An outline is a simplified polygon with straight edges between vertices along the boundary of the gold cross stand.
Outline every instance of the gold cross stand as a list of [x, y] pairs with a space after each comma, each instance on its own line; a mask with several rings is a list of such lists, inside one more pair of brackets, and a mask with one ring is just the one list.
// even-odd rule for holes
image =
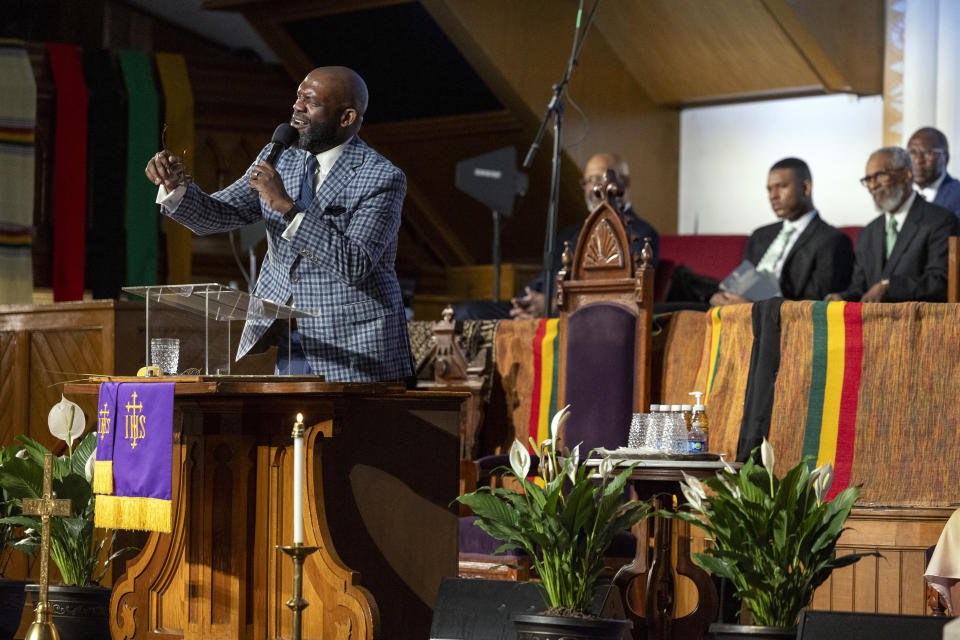
[[35, 619], [25, 636], [25, 640], [59, 640], [59, 635], [51, 620], [48, 601], [49, 574], [48, 570], [50, 542], [50, 516], [70, 516], [71, 501], [66, 499], [54, 499], [52, 490], [53, 458], [49, 453], [44, 456], [43, 490], [42, 499], [24, 499], [22, 511], [26, 515], [41, 515], [42, 531], [40, 553], [40, 588], [38, 604], [35, 609]]

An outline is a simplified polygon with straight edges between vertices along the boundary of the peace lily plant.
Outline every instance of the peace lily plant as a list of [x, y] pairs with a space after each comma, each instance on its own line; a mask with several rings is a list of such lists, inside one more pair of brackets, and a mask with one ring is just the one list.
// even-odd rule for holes
[[538, 445], [530, 438], [531, 447], [539, 454], [539, 477], [530, 478], [531, 455], [519, 440], [514, 441], [509, 453], [510, 468], [503, 471], [515, 478], [521, 489], [483, 487], [477, 491], [459, 497], [458, 501], [470, 507], [478, 518], [476, 524], [493, 537], [504, 542], [494, 553], [521, 548], [529, 557], [550, 608], [545, 613], [549, 615], [583, 615], [588, 612], [593, 594], [601, 579], [604, 566], [604, 552], [616, 534], [628, 529], [647, 515], [650, 506], [636, 501], [623, 502], [624, 486], [630, 474], [630, 468], [613, 475], [610, 462], [604, 459], [599, 466], [599, 480], [593, 477], [580, 457], [579, 445], [558, 455], [556, 444], [564, 423], [569, 416], [569, 405], [557, 413], [551, 421], [549, 438]]
[[[71, 516], [51, 517], [50, 556], [57, 566], [65, 584], [80, 587], [99, 582], [114, 559], [130, 549], [118, 550], [101, 563], [100, 557], [105, 548], [112, 548], [115, 535], [108, 535], [103, 530], [95, 531], [93, 524], [95, 497], [92, 487], [93, 470], [96, 445], [96, 433], [92, 431], [75, 444], [85, 429], [85, 417], [79, 406], [63, 397], [61, 401], [52, 407], [48, 415], [48, 426], [52, 435], [66, 443], [66, 453], [53, 459], [53, 489], [57, 498], [71, 500]], [[40, 544], [41, 530], [41, 517], [22, 515], [22, 499], [42, 497], [44, 456], [51, 452], [36, 440], [20, 434], [16, 439], [19, 444], [6, 447], [0, 457], [0, 484], [15, 514], [0, 519], [0, 526], [20, 528], [23, 532], [9, 545], [31, 555], [35, 554]]]
[[836, 557], [835, 546], [851, 509], [859, 496], [860, 486], [848, 487], [830, 500], [825, 499], [833, 480], [833, 466], [828, 463], [811, 472], [806, 462], [801, 462], [779, 479], [774, 474], [775, 458], [772, 446], [764, 439], [760, 447], [761, 465], [755, 463], [756, 450], [738, 472], [728, 465], [713, 477], [702, 482], [686, 474], [681, 490], [692, 512], [657, 514], [683, 519], [703, 530], [709, 539], [706, 553], [693, 553], [694, 561], [712, 574], [728, 579], [733, 585], [734, 593], [752, 613], [755, 624], [776, 627], [793, 627], [802, 609], [808, 605], [816, 588], [826, 580], [834, 569], [849, 565], [872, 553], [857, 553]]

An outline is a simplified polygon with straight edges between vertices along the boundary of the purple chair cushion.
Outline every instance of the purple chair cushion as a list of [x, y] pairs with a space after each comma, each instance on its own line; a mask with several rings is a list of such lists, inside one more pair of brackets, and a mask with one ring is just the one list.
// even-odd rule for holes
[[[459, 517], [458, 526], [459, 553], [474, 556], [492, 556], [494, 551], [504, 543], [495, 539], [482, 529], [474, 524], [478, 518], [474, 516]], [[499, 554], [494, 557], [501, 558], [508, 562], [510, 558], [524, 558], [527, 554], [522, 550], [518, 549]]]
[[565, 403], [571, 405], [571, 414], [565, 426], [564, 443], [571, 448], [581, 442], [581, 456], [596, 447], [615, 448], [626, 444], [634, 403], [636, 337], [637, 317], [626, 308], [613, 303], [596, 303], [580, 308], [567, 317], [567, 334]]

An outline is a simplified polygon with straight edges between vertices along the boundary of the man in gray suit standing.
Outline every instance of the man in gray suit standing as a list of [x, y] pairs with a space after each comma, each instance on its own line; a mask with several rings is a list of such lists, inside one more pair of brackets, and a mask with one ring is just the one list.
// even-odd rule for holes
[[901, 147], [884, 147], [874, 152], [867, 161], [866, 174], [860, 181], [869, 191], [881, 215], [868, 224], [857, 236], [854, 271], [850, 286], [844, 291], [829, 294], [825, 299], [867, 302], [945, 301], [947, 292], [948, 237], [958, 232], [958, 218], [948, 210], [928, 202], [913, 190], [913, 169], [908, 152]]

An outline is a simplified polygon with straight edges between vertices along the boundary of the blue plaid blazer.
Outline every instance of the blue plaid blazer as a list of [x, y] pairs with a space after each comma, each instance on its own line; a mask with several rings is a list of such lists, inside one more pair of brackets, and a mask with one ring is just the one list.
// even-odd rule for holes
[[[403, 172], [354, 135], [326, 177], [290, 242], [281, 236], [287, 225], [280, 212], [272, 209], [247, 185], [253, 164], [238, 181], [210, 196], [192, 184], [171, 216], [199, 235], [226, 231], [264, 219], [269, 247], [255, 287], [256, 295], [283, 304], [291, 300], [294, 306], [314, 313], [318, 317], [298, 319], [298, 327], [307, 359], [313, 371], [331, 381], [396, 381], [412, 374], [410, 349], [401, 294], [394, 267], [406, 180]], [[307, 151], [288, 149], [279, 156], [275, 167], [282, 178], [287, 193], [296, 198], [306, 174]], [[263, 337], [273, 321], [247, 318], [236, 357], [241, 358]], [[257, 158], [258, 163], [267, 155], [266, 147]]]

